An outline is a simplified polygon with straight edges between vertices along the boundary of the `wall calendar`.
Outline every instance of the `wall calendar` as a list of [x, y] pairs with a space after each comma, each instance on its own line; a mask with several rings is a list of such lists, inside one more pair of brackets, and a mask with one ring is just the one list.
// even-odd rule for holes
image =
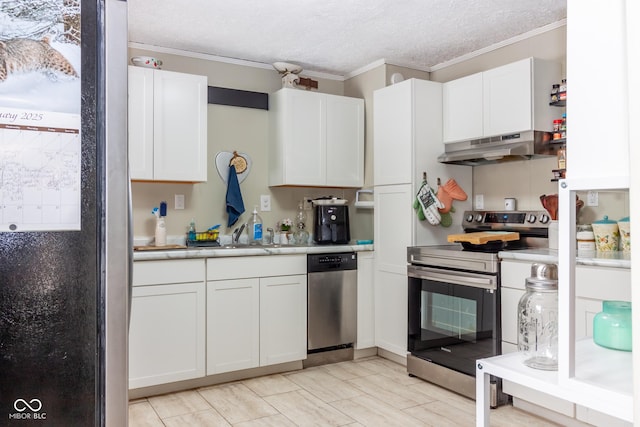
[[0, 107], [0, 232], [29, 231], [81, 230], [81, 150], [80, 115], [65, 113], [6, 108]]

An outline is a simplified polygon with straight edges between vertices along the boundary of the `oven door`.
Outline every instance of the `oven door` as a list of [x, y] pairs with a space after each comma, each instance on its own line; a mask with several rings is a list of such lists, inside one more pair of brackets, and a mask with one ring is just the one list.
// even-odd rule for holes
[[489, 357], [499, 354], [499, 286], [497, 274], [482, 274], [410, 265], [408, 271], [408, 351], [415, 356], [463, 373], [475, 376], [475, 360], [482, 358]]

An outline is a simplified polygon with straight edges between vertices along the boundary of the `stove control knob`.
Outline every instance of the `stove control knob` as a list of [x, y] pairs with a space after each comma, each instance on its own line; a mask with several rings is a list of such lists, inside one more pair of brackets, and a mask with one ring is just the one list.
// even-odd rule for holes
[[483, 219], [483, 215], [481, 214], [477, 214], [475, 217], [475, 221], [481, 223]]
[[527, 222], [531, 223], [535, 223], [536, 221], [536, 216], [532, 214], [528, 214], [530, 215], [527, 215]]
[[466, 222], [472, 222], [474, 218], [473, 214], [470, 214], [466, 216], [465, 219]]
[[546, 224], [548, 223], [550, 219], [548, 215], [544, 214], [541, 214], [539, 220], [542, 224]]

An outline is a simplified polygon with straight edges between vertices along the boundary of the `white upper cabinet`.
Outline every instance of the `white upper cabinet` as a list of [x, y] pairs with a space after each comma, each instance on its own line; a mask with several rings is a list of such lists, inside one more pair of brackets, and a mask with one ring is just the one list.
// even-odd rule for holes
[[281, 89], [270, 96], [269, 105], [270, 113], [269, 186], [298, 185], [302, 186], [361, 187], [364, 181], [364, 100], [360, 99], [292, 89]]
[[451, 142], [476, 138], [483, 133], [483, 104], [482, 73], [477, 73], [459, 79], [444, 83], [442, 87], [443, 91], [443, 134], [444, 142]]
[[553, 84], [561, 81], [560, 64], [535, 58], [528, 58], [510, 64], [448, 82], [443, 84], [443, 139], [444, 143], [510, 134], [533, 130], [551, 131], [553, 120], [558, 114], [558, 110], [549, 105], [549, 94]]
[[139, 180], [202, 182], [207, 180], [207, 77], [201, 76], [129, 66], [129, 151], [130, 179]]

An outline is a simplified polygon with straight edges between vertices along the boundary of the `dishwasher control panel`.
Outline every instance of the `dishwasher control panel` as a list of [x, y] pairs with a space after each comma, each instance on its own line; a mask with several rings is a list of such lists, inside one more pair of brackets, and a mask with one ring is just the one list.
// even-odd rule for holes
[[315, 272], [341, 270], [353, 270], [357, 269], [357, 256], [355, 252], [350, 252], [346, 253], [316, 254], [309, 254], [307, 257], [307, 269], [308, 273]]

